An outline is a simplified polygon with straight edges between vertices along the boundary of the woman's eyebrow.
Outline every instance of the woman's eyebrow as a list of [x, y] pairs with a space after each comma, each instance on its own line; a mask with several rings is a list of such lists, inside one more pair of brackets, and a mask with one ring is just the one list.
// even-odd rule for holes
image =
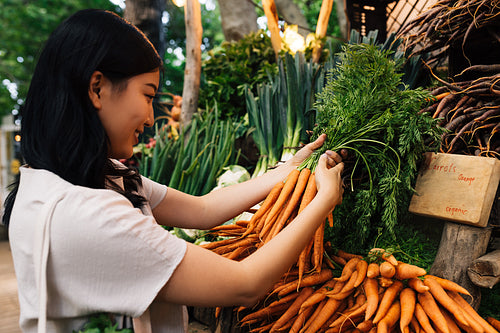
[[152, 83], [146, 83], [145, 85], [149, 86], [153, 88], [156, 94], [157, 89], [158, 89], [156, 85]]

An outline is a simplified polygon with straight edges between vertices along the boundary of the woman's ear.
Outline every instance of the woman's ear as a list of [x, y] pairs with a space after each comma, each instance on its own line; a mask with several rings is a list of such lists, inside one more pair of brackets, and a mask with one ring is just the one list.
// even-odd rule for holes
[[104, 78], [103, 74], [99, 71], [95, 71], [91, 76], [89, 84], [89, 89], [88, 91], [90, 100], [96, 109], [99, 110], [101, 109], [102, 105], [100, 98], [101, 98], [100, 94], [102, 86], [103, 86]]

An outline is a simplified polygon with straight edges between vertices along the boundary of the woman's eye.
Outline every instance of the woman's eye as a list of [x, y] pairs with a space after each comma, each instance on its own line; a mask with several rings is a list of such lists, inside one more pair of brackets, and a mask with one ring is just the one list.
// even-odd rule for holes
[[153, 95], [148, 95], [146, 94], [145, 96], [150, 99], [152, 100], [152, 98], [153, 100], [155, 96]]

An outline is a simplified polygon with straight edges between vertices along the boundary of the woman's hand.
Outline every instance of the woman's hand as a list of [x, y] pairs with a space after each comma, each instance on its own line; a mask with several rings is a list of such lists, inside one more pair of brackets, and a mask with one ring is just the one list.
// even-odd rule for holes
[[290, 160], [286, 162], [286, 164], [291, 165], [295, 167], [297, 167], [316, 150], [322, 146], [326, 139], [326, 134], [322, 134], [314, 141], [309, 143], [300, 149]]
[[316, 185], [318, 189], [318, 195], [326, 196], [334, 206], [338, 205], [342, 202], [343, 188], [343, 184], [341, 176], [344, 166], [340, 155], [332, 151], [327, 150], [320, 158], [317, 166], [315, 170], [315, 175]]

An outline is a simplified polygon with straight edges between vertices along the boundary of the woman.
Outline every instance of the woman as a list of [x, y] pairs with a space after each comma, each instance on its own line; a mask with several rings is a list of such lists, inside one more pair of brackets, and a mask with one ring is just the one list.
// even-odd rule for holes
[[92, 313], [115, 313], [133, 317], [135, 332], [184, 332], [186, 321], [184, 305], [209, 306], [253, 305], [294, 262], [319, 225], [333, 208], [341, 202], [342, 190], [340, 175], [343, 167], [339, 154], [328, 152], [321, 157], [316, 173], [318, 192], [314, 200], [290, 225], [263, 247], [241, 262], [232, 261], [175, 237], [164, 230], [161, 225], [189, 228], [209, 229], [241, 213], [263, 199], [277, 182], [281, 181], [308, 156], [324, 142], [324, 136], [302, 148], [291, 160], [258, 178], [199, 197], [191, 196], [151, 181], [126, 168], [115, 160], [132, 157], [132, 150], [144, 128], [154, 124], [152, 101], [157, 91], [162, 61], [147, 38], [135, 27], [114, 14], [99, 10], [83, 10], [71, 16], [54, 31], [41, 54], [34, 73], [22, 115], [21, 134], [21, 150], [26, 163], [21, 169], [20, 180], [6, 202], [4, 221], [9, 225], [9, 234], [19, 290], [21, 328], [26, 332], [42, 331], [67, 332], [80, 329]]

